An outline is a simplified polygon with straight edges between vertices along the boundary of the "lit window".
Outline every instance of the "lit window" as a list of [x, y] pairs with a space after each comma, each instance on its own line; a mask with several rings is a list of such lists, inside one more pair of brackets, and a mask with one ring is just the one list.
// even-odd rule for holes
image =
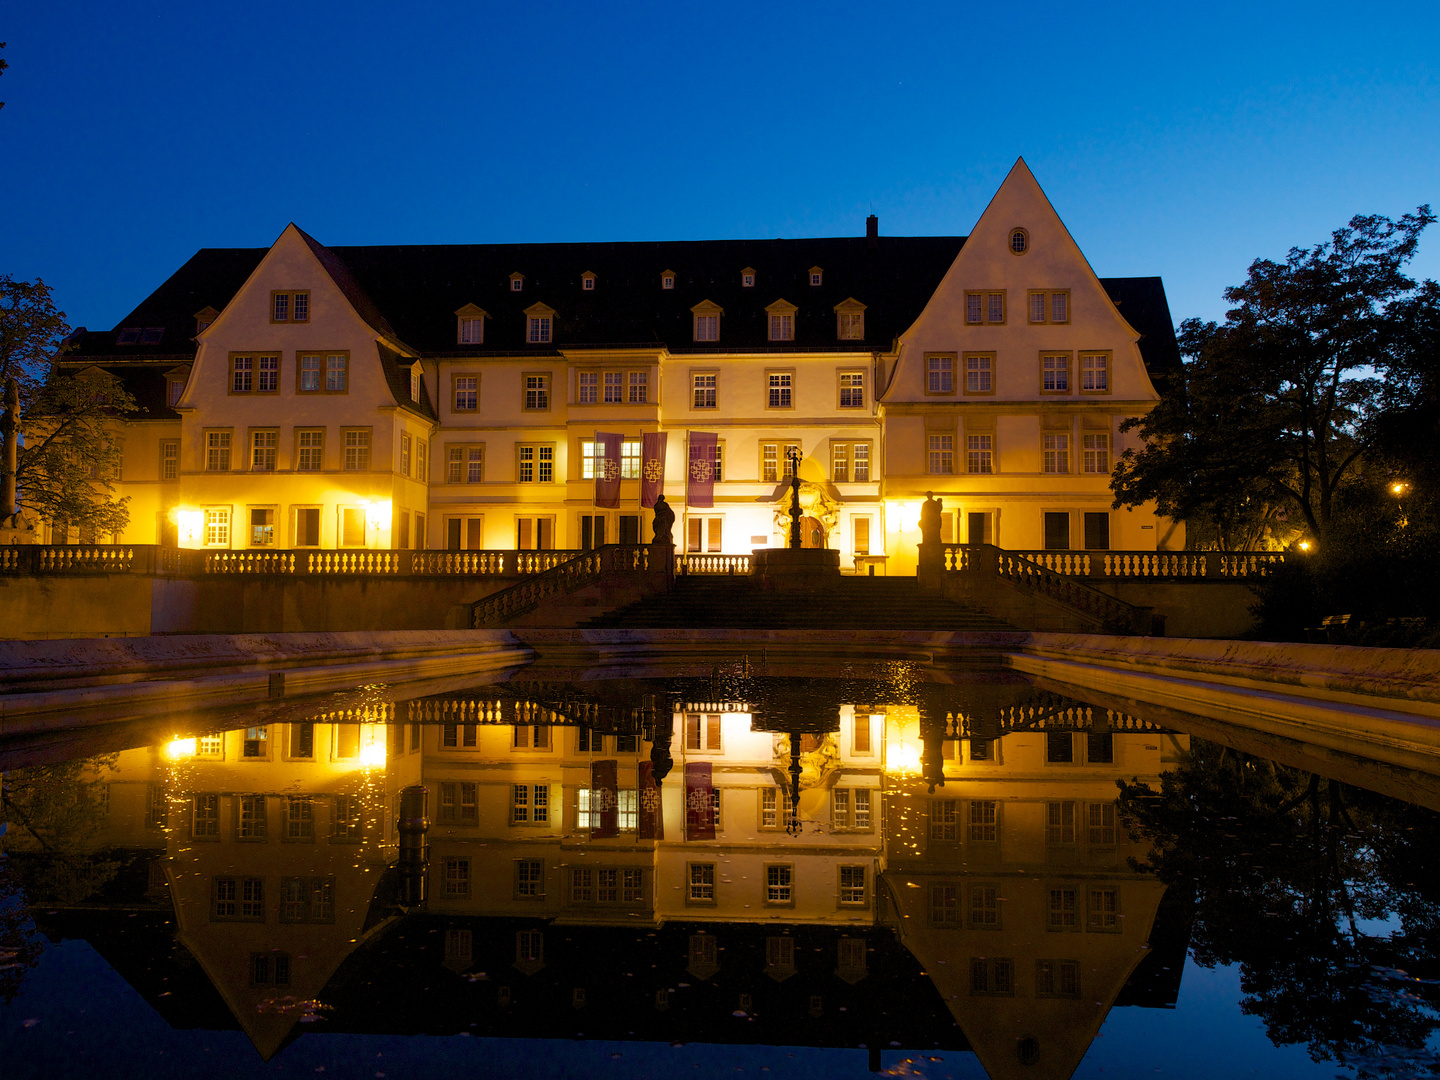
[[955, 357], [951, 355], [930, 355], [926, 357], [927, 367], [927, 394], [952, 394], [954, 390], [954, 375]]
[[1091, 474], [1104, 474], [1110, 472], [1109, 437], [1107, 433], [1088, 433], [1083, 435], [1083, 472]]
[[843, 372], [839, 374], [840, 386], [839, 407], [859, 409], [865, 406], [864, 384], [865, 377], [863, 372]]
[[1045, 434], [1043, 438], [1043, 473], [1069, 473], [1069, 434]]
[[773, 372], [767, 374], [768, 388], [768, 408], [792, 408], [792, 375], [788, 373]]
[[953, 463], [953, 435], [929, 435], [928, 440], [928, 473], [933, 474], [952, 474], [954, 470]]
[[517, 448], [517, 482], [526, 483], [551, 483], [554, 478], [554, 446], [549, 444], [519, 444]]
[[205, 509], [204, 514], [204, 542], [206, 546], [215, 547], [228, 547], [230, 543], [230, 528], [231, 512], [227, 509]]
[[993, 435], [967, 435], [967, 472], [975, 474], [987, 474], [993, 472]]

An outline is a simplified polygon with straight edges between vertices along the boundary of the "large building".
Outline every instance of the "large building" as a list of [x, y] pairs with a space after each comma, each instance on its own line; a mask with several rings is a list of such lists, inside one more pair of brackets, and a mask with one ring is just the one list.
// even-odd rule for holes
[[[1098, 279], [1024, 163], [1018, 161], [968, 237], [881, 237], [872, 217], [865, 237], [789, 240], [327, 248], [291, 224], [268, 249], [202, 249], [110, 332], [76, 331], [61, 370], [98, 367], [121, 375], [142, 409], [127, 426], [119, 494], [130, 496], [130, 524], [117, 541], [213, 548], [577, 548], [650, 539], [650, 511], [640, 508], [641, 435], [667, 432], [666, 496], [677, 513], [676, 543], [686, 552], [737, 554], [784, 543], [790, 450], [798, 450], [807, 543], [840, 549], [843, 566], [913, 573], [920, 504], [931, 490], [944, 501], [943, 540], [1007, 547], [1152, 550], [1184, 545], [1179, 529], [1149, 512], [1111, 510], [1110, 469], [1135, 436], [1120, 434], [1121, 421], [1149, 410], [1180, 356], [1159, 278]], [[623, 435], [620, 507], [595, 505], [596, 432]], [[695, 434], [715, 437], [713, 499], [690, 499], [688, 457]]]

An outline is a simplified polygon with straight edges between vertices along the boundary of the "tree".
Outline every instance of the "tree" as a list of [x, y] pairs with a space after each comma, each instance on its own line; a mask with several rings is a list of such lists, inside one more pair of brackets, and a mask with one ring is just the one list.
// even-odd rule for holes
[[115, 376], [95, 367], [74, 374], [57, 372], [52, 361], [61, 354], [69, 329], [43, 281], [27, 282], [0, 274], [0, 387], [13, 378], [19, 386], [21, 432], [16, 474], [23, 508], [53, 522], [61, 521], [100, 533], [118, 533], [128, 521], [127, 499], [113, 500], [113, 480], [119, 473], [123, 447], [118, 421], [136, 405]]
[[1382, 216], [1357, 216], [1319, 246], [1292, 249], [1284, 263], [1256, 259], [1243, 284], [1226, 289], [1225, 298], [1235, 305], [1222, 325], [1190, 318], [1181, 325], [1179, 339], [1188, 363], [1173, 392], [1145, 417], [1126, 420], [1121, 430], [1141, 429], [1146, 448], [1125, 451], [1111, 480], [1117, 507], [1155, 500], [1161, 512], [1212, 527], [1221, 546], [1231, 546], [1260, 522], [1287, 520], [1321, 537], [1330, 524], [1337, 497], [1369, 445], [1384, 393], [1378, 373], [1396, 360], [1390, 349], [1406, 337], [1398, 328], [1418, 290], [1402, 270], [1415, 253], [1420, 234], [1435, 218], [1427, 204], [1395, 221]]

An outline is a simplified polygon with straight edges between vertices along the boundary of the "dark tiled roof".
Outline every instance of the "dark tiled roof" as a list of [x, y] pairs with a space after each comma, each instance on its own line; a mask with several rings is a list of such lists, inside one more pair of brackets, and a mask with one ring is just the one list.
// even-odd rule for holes
[[410, 366], [400, 354], [382, 343], [377, 343], [380, 361], [388, 386], [397, 404], [432, 420], [439, 420], [427, 387], [421, 381], [421, 398], [419, 402], [412, 401], [410, 397]]
[[181, 365], [194, 361], [192, 356], [166, 359], [162, 362], [155, 362], [148, 358], [142, 361], [108, 362], [82, 358], [65, 357], [55, 368], [56, 373], [76, 374], [88, 368], [96, 367], [117, 378], [136, 401], [136, 409], [126, 417], [132, 420], [180, 420], [179, 414], [168, 405], [166, 374]]
[[[886, 349], [919, 315], [964, 242], [964, 237], [880, 237], [872, 248], [863, 237], [847, 238], [548, 244], [381, 246], [327, 248], [306, 237], [324, 266], [370, 326], [428, 356], [554, 355], [558, 349], [590, 346], [666, 348], [673, 353], [789, 352]], [[161, 344], [117, 346], [117, 330], [77, 334], [77, 353], [96, 358], [193, 355], [194, 313], [208, 305], [222, 311], [267, 251], [260, 249], [202, 249], [120, 323], [120, 327], [166, 327]], [[1180, 360], [1161, 279], [1152, 277], [1100, 279], [1124, 316], [1142, 334], [1141, 351], [1153, 376], [1179, 368]], [[852, 297], [866, 305], [864, 342], [837, 343], [834, 305]], [[713, 346], [694, 343], [691, 307], [707, 299], [723, 308], [720, 341]], [[483, 347], [457, 346], [455, 310], [475, 303], [488, 313]], [[556, 310], [553, 343], [544, 347], [526, 343], [524, 310], [538, 302]], [[794, 342], [769, 343], [766, 306], [781, 298], [797, 307]], [[667, 269], [677, 275], [674, 290], [662, 290], [660, 276]], [[753, 267], [757, 285], [742, 288], [740, 270]], [[596, 274], [596, 289], [583, 291], [580, 278], [586, 270]], [[510, 291], [511, 272], [524, 274], [523, 291]], [[809, 285], [809, 268], [823, 269], [823, 285]], [[408, 382], [398, 401], [408, 400]]]

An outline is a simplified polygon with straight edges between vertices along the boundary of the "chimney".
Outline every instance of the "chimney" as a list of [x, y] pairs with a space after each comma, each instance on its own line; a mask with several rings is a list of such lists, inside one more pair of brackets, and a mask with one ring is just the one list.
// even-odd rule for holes
[[878, 217], [873, 214], [869, 214], [866, 220], [866, 231], [867, 247], [874, 248], [878, 246]]

